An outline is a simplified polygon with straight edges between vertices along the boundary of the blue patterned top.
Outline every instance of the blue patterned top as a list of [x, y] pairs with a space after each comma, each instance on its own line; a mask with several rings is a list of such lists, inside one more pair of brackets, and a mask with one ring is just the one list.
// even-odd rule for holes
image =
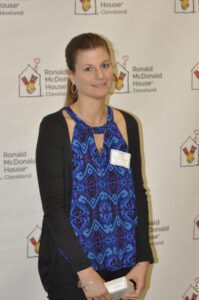
[[[112, 108], [108, 106], [108, 115], [106, 124], [99, 127], [90, 127], [77, 116], [70, 107], [65, 107], [66, 111], [76, 123], [73, 134], [72, 146], [72, 177], [73, 181], [72, 190], [72, 197], [70, 215], [70, 223], [83, 249], [95, 270], [108, 270], [113, 271], [134, 266], [136, 263], [136, 252], [135, 231], [137, 220], [134, 186], [131, 168], [127, 168], [110, 164], [110, 153], [111, 149], [116, 149], [124, 152], [128, 152], [128, 147], [113, 118], [113, 113]], [[104, 133], [103, 149], [100, 156], [94, 138], [94, 134]]]

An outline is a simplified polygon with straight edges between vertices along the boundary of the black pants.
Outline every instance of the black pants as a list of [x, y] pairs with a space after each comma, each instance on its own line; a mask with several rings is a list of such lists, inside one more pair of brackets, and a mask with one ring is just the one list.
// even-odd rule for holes
[[[60, 256], [59, 256], [53, 273], [49, 281], [49, 283], [48, 296], [49, 300], [83, 300], [87, 299], [85, 298], [83, 290], [77, 287], [78, 279], [78, 278], [77, 274], [73, 272], [69, 264], [67, 264], [65, 260]], [[107, 281], [118, 278], [122, 276], [126, 275], [131, 268], [127, 268], [129, 269], [123, 269], [116, 271], [113, 272], [109, 271], [98, 271], [99, 275], [106, 281]]]

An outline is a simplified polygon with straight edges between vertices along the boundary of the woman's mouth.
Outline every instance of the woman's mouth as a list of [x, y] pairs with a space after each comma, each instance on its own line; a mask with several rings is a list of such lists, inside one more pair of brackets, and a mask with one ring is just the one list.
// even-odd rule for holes
[[105, 82], [100, 83], [92, 84], [93, 87], [98, 87], [96, 88], [104, 87], [108, 84]]

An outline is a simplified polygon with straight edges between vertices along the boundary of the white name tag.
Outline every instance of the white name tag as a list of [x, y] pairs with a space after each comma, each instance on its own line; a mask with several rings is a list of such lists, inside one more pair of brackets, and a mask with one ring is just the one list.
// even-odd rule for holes
[[120, 167], [130, 168], [130, 164], [131, 154], [126, 152], [121, 151], [113, 149], [111, 149], [110, 158], [110, 163], [113, 165], [122, 166]]

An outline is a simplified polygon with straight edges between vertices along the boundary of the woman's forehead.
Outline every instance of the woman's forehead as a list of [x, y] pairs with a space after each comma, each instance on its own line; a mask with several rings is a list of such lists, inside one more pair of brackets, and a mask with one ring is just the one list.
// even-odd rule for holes
[[102, 62], [106, 60], [110, 60], [110, 58], [109, 54], [106, 49], [105, 49], [102, 47], [97, 47], [99, 48], [95, 48], [86, 50], [80, 50], [77, 52], [76, 59], [76, 64], [90, 64], [95, 63]]

